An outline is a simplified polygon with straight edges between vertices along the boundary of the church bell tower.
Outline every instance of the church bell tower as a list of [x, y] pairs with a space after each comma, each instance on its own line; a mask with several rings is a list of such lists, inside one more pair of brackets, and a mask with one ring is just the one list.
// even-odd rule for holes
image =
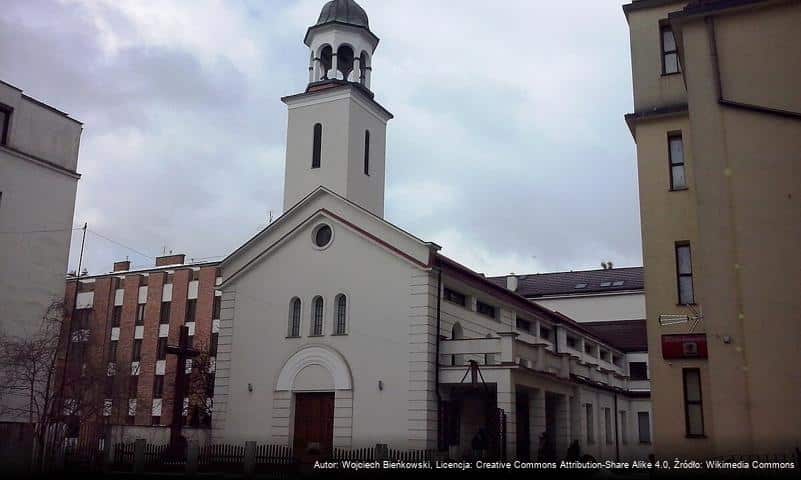
[[354, 0], [332, 0], [324, 5], [316, 24], [308, 28], [304, 41], [309, 48], [309, 82], [304, 92], [282, 98], [288, 109], [288, 119], [284, 197], [284, 212], [289, 209], [319, 186], [324, 186], [382, 218], [384, 209], [386, 124], [394, 116], [375, 100], [371, 88], [372, 58], [380, 39], [370, 30], [367, 14]]

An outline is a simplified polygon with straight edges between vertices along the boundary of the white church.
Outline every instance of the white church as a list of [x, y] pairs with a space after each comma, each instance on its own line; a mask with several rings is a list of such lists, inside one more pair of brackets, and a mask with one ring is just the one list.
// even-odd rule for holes
[[478, 437], [490, 455], [535, 459], [544, 444], [549, 456], [562, 458], [575, 439], [583, 452], [598, 458], [643, 458], [650, 448], [638, 435], [637, 411], [650, 411], [650, 400], [629, 377], [629, 353], [604, 341], [579, 322], [537, 304], [440, 254], [440, 246], [419, 238], [384, 220], [386, 126], [393, 115], [375, 100], [371, 85], [371, 65], [379, 39], [370, 29], [366, 12], [352, 0], [332, 0], [325, 5], [316, 24], [307, 29], [304, 42], [310, 48], [309, 83], [304, 92], [281, 99], [288, 105], [284, 214], [222, 261], [222, 321], [217, 359], [212, 438], [215, 442], [255, 441], [293, 446], [297, 454], [386, 445], [399, 450], [446, 449], [455, 457], [469, 454]]

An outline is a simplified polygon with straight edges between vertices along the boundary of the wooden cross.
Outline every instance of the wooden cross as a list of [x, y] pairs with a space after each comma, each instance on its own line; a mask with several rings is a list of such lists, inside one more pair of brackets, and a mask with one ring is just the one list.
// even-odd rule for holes
[[197, 356], [201, 353], [188, 345], [188, 326], [180, 326], [179, 345], [168, 345], [166, 348], [166, 354], [172, 354], [177, 356], [177, 365], [174, 382], [174, 387], [173, 414], [170, 429], [170, 449], [174, 455], [184, 455], [185, 441], [181, 434], [183, 423], [183, 405], [186, 394], [186, 360]]

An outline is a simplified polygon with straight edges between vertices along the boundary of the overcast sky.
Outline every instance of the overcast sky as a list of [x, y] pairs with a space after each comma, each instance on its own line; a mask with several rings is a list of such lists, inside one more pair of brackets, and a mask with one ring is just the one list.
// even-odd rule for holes
[[[372, 86], [376, 99], [396, 116], [388, 125], [386, 219], [425, 240], [442, 244], [444, 253], [478, 271], [499, 274], [597, 268], [604, 259], [618, 266], [642, 265], [634, 143], [622, 118], [632, 107], [628, 29], [619, 0], [575, 0], [570, 2], [457, 0], [360, 0], [381, 43], [374, 56]], [[136, 267], [148, 267], [166, 249], [196, 259], [225, 256], [267, 224], [268, 212], [282, 213], [286, 110], [279, 97], [303, 91], [308, 80], [308, 52], [302, 41], [307, 27], [315, 22], [324, 0], [152, 0], [5, 0], [0, 23], [0, 78], [83, 122], [75, 226], [88, 222], [89, 229], [122, 245], [89, 233], [84, 264], [92, 274], [110, 271], [113, 261], [129, 257]], [[73, 235], [70, 269], [76, 269], [80, 235]]]

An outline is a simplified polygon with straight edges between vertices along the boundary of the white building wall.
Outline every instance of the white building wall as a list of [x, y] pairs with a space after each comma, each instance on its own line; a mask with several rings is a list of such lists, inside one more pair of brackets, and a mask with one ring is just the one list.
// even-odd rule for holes
[[[78, 174], [74, 172], [76, 167], [81, 124], [23, 95], [20, 90], [0, 82], [0, 103], [13, 108], [7, 146], [0, 146], [0, 233], [0, 303], [0, 331], [10, 336], [27, 336], [34, 332], [52, 301], [63, 299], [71, 234]], [[8, 414], [0, 417], [3, 421], [20, 419]]]
[[[393, 448], [407, 448], [409, 443], [409, 420], [406, 413], [409, 409], [410, 389], [409, 340], [412, 285], [419, 269], [343, 226], [326, 220], [334, 229], [334, 241], [325, 251], [312, 248], [311, 237], [316, 222], [298, 230], [290, 240], [231, 284], [223, 286], [223, 307], [218, 365], [219, 404], [225, 409], [220, 419], [215, 411], [215, 437], [225, 441], [253, 440], [291, 442], [283, 432], [292, 432], [292, 398], [284, 392], [276, 392], [276, 380], [287, 359], [305, 346], [320, 345], [336, 350], [345, 358], [352, 374], [352, 412], [352, 442], [348, 445], [355, 448], [387, 443]], [[349, 306], [349, 334], [344, 336], [332, 336], [334, 297], [340, 293], [347, 294]], [[309, 338], [311, 300], [318, 294], [325, 299], [325, 336]], [[287, 338], [290, 300], [297, 295], [302, 301], [301, 338]], [[337, 391], [337, 399], [345, 400], [346, 393]], [[232, 328], [229, 347], [227, 328]], [[232, 273], [223, 268], [223, 278]]]
[[545, 307], [559, 312], [579, 322], [630, 320], [640, 320], [646, 318], [645, 309], [645, 295], [643, 291], [638, 293], [593, 295], [542, 298], [531, 299], [536, 303]]

